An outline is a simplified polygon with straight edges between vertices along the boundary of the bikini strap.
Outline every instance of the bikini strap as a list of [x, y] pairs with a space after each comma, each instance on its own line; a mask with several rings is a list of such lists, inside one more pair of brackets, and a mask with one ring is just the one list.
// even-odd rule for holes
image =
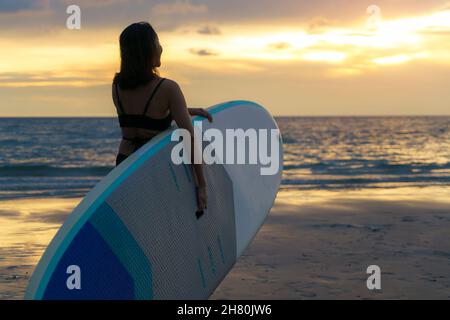
[[144, 116], [147, 113], [149, 106], [156, 92], [162, 83], [165, 79], [166, 78], [162, 78], [162, 80], [158, 83], [156, 87], [153, 91], [145, 107], [143, 114]]

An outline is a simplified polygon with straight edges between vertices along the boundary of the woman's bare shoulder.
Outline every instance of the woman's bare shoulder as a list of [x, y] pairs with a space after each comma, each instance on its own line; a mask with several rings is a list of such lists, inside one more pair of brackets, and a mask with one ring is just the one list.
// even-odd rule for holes
[[175, 80], [167, 78], [163, 78], [165, 79], [163, 84], [165, 85], [163, 86], [169, 90], [180, 90], [180, 86], [179, 85]]
[[165, 93], [165, 95], [169, 97], [169, 99], [172, 99], [177, 98], [183, 96], [183, 93], [179, 84], [174, 80], [167, 78], [165, 78], [164, 82], [161, 86]]

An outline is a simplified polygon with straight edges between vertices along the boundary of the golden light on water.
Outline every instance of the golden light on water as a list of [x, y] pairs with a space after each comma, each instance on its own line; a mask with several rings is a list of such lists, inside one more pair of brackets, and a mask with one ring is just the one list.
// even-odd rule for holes
[[62, 223], [81, 199], [65, 199], [51, 198], [49, 199], [26, 199], [4, 200], [0, 201], [0, 252], [7, 253], [0, 262], [0, 267], [19, 263], [25, 266], [29, 265], [34, 266], [37, 262], [45, 248], [54, 236]]

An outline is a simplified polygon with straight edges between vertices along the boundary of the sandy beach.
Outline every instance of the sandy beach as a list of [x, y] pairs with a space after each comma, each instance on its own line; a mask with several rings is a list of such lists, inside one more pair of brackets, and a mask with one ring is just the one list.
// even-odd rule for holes
[[[450, 299], [450, 188], [422, 188], [368, 189], [357, 191], [280, 191], [275, 204], [266, 222], [244, 254], [210, 299], [442, 299]], [[0, 222], [2, 229], [0, 236], [0, 299], [22, 299], [30, 275], [41, 254], [63, 221], [80, 199], [57, 199], [47, 198], [4, 201], [0, 202]], [[381, 269], [382, 291], [369, 291], [366, 286], [366, 268], [370, 265], [378, 265]]]
[[[211, 298], [218, 299], [450, 299], [450, 202], [448, 190], [430, 188], [424, 189], [370, 190], [340, 193], [326, 191], [300, 195], [293, 204], [292, 194], [280, 193], [276, 205], [252, 244]], [[382, 291], [369, 291], [366, 286], [366, 267], [376, 264], [382, 269]]]

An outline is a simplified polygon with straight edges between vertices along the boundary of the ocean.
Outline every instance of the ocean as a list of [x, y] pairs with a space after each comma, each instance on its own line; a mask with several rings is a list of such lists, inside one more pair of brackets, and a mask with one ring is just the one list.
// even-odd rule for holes
[[[282, 189], [312, 190], [317, 189], [344, 189], [416, 187], [450, 185], [450, 117], [277, 117], [277, 122], [282, 133], [285, 153]], [[120, 138], [120, 130], [116, 118], [0, 118], [0, 201], [8, 199], [55, 197], [63, 198], [82, 197], [104, 176], [113, 168]]]

